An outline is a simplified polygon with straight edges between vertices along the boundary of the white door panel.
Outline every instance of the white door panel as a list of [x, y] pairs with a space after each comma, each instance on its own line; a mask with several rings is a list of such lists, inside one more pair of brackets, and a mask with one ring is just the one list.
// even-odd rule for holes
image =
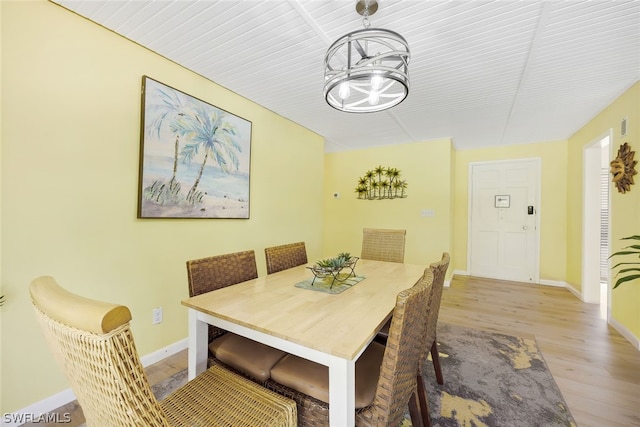
[[[538, 283], [538, 233], [537, 226], [539, 167], [539, 160], [515, 160], [517, 161], [473, 164], [470, 171], [470, 262], [470, 274], [477, 276]], [[534, 206], [533, 214], [529, 213], [528, 206]], [[495, 196], [500, 196], [498, 201]]]
[[483, 250], [477, 253], [477, 257], [476, 262], [478, 266], [482, 266], [482, 268], [495, 268], [498, 263], [498, 251], [499, 237], [497, 232], [493, 231], [478, 231], [478, 239], [483, 242]]

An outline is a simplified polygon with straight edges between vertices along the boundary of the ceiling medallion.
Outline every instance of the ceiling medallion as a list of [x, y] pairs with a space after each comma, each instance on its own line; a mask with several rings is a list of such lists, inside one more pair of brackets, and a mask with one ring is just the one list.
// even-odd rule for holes
[[637, 162], [634, 158], [635, 152], [631, 151], [631, 147], [626, 142], [620, 146], [620, 147], [616, 158], [610, 162], [610, 171], [612, 175], [612, 181], [620, 193], [626, 193], [634, 183], [633, 176], [637, 174], [635, 167]]
[[356, 10], [363, 18], [364, 29], [351, 32], [341, 37], [330, 46], [325, 56], [325, 83], [323, 92], [325, 99], [329, 105], [341, 111], [361, 113], [383, 111], [400, 103], [407, 97], [409, 89], [408, 65], [410, 54], [407, 42], [400, 34], [389, 30], [377, 28], [369, 28], [369, 17], [378, 10], [377, 0], [359, 0], [356, 5]]

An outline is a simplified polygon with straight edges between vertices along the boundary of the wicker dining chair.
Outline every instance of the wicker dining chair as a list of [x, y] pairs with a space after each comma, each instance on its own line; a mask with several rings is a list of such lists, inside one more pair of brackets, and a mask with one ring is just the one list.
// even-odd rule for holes
[[361, 257], [363, 259], [404, 263], [405, 246], [406, 230], [394, 229], [381, 229], [363, 228], [363, 235]]
[[[447, 252], [443, 253], [440, 261], [430, 264], [429, 268], [434, 277], [433, 287], [427, 322], [427, 349], [431, 354], [437, 381], [441, 386], [444, 382], [439, 359], [439, 354], [437, 344], [437, 326], [443, 291], [445, 278], [450, 262], [450, 256]], [[426, 363], [427, 357], [422, 358], [422, 364]]]
[[43, 276], [32, 281], [29, 288], [36, 315], [49, 346], [66, 376], [81, 407], [88, 426], [128, 427], [133, 426], [296, 426], [296, 403], [215, 364], [160, 402], [155, 398], [139, 358], [130, 327], [131, 314], [128, 307], [81, 297], [64, 289], [50, 276]]
[[267, 269], [267, 273], [270, 274], [298, 266], [306, 264], [308, 260], [304, 241], [282, 245], [265, 248], [265, 253]]
[[[214, 358], [226, 365], [260, 383], [265, 381], [269, 378], [271, 369], [286, 353], [282, 351], [242, 336], [209, 325], [209, 351]], [[191, 297], [207, 292], [244, 282], [258, 277], [254, 250], [249, 250], [186, 261], [188, 277], [189, 293]]]
[[[443, 253], [440, 261], [431, 264], [426, 271], [430, 271], [433, 276], [433, 284], [428, 304], [425, 308], [427, 312], [426, 345], [420, 361], [420, 367], [418, 370], [416, 379], [417, 383], [419, 400], [424, 426], [430, 426], [430, 420], [428, 406], [428, 400], [426, 396], [426, 387], [422, 373], [423, 373], [430, 353], [436, 377], [437, 383], [443, 385], [444, 381], [440, 363], [436, 332], [439, 312], [446, 273], [450, 262], [450, 258], [449, 253]], [[386, 343], [388, 337], [390, 322], [387, 322], [379, 332], [376, 337], [376, 341]]]
[[[388, 342], [386, 346], [374, 341], [367, 348], [356, 362], [355, 373], [355, 388], [356, 426], [400, 426], [408, 403], [412, 420], [415, 426], [420, 425], [421, 415], [416, 403], [416, 373], [424, 346], [427, 313], [424, 309], [431, 291], [433, 277], [430, 272], [426, 272], [421, 281], [411, 288], [402, 291], [398, 294], [392, 320]], [[266, 387], [296, 401], [298, 408], [298, 422], [300, 426], [327, 426], [329, 418], [329, 388], [327, 367], [293, 355], [287, 355], [272, 370], [272, 378], [265, 383]]]
[[[239, 283], [249, 280], [254, 279], [258, 277], [255, 255], [253, 250], [236, 252], [186, 261], [189, 295], [191, 297]], [[210, 342], [219, 336], [223, 335], [226, 331], [210, 325], [209, 328], [209, 340]]]

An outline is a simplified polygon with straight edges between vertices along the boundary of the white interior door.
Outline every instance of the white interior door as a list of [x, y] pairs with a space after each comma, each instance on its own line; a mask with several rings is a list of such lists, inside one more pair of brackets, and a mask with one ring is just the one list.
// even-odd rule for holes
[[469, 273], [474, 276], [535, 283], [539, 282], [538, 265], [538, 223], [540, 159], [525, 159], [500, 162], [475, 163], [470, 165], [470, 204]]

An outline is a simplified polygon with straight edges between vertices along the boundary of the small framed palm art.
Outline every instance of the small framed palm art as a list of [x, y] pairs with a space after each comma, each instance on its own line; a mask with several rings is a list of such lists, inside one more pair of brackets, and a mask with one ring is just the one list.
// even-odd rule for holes
[[143, 75], [142, 84], [142, 107], [138, 218], [249, 218], [250, 151], [252, 123], [244, 119]]

